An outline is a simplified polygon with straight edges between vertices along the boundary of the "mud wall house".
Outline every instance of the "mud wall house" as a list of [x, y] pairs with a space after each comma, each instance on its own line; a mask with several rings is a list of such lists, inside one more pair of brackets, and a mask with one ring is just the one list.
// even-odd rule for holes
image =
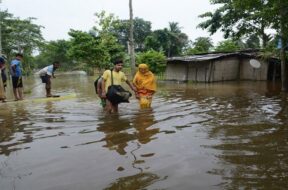
[[[276, 77], [270, 75], [277, 75], [276, 70], [276, 62], [274, 61], [261, 59], [260, 56], [254, 53], [249, 53], [238, 52], [234, 53], [216, 53], [179, 57], [172, 57], [167, 59], [166, 76], [167, 80], [183, 81], [208, 82], [226, 81], [241, 80], [266, 80]], [[250, 63], [250, 59], [255, 59], [259, 61], [261, 65], [257, 68], [253, 67]]]

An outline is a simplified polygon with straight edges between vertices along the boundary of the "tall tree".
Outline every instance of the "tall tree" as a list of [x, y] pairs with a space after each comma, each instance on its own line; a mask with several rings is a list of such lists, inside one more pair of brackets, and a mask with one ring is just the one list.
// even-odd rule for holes
[[217, 46], [216, 46], [214, 50], [218, 52], [232, 52], [240, 49], [240, 48], [237, 42], [233, 40], [229, 39], [227, 40], [226, 40], [219, 42]]
[[[282, 45], [280, 50], [281, 68], [282, 91], [287, 92], [288, 90], [288, 77], [287, 64], [285, 50], [287, 46], [288, 42], [288, 17], [287, 19], [288, 11], [288, 2], [285, 0], [271, 0], [271, 5], [269, 2], [269, 4], [271, 8], [269, 12], [275, 13], [274, 14], [273, 18], [272, 16], [273, 27], [279, 32], [280, 38]], [[272, 17], [267, 17], [270, 18]]]
[[168, 50], [167, 55], [168, 57], [182, 54], [183, 47], [185, 47], [188, 42], [188, 36], [185, 34], [181, 32], [181, 28], [179, 27], [179, 23], [175, 22], [169, 22], [168, 33]]
[[97, 16], [96, 24], [90, 32], [92, 36], [99, 38], [101, 43], [101, 46], [103, 46], [109, 55], [110, 58], [106, 61], [112, 62], [116, 59], [121, 57], [122, 59], [124, 56], [124, 47], [120, 42], [115, 35], [114, 30], [115, 32], [115, 28], [117, 28], [119, 24], [119, 19], [112, 14], [108, 14], [104, 11], [95, 14], [96, 18]]
[[168, 28], [160, 29], [162, 30], [157, 30], [153, 31], [151, 35], [147, 36], [145, 40], [145, 47], [147, 50], [151, 49], [157, 51], [163, 51], [167, 57], [181, 55], [184, 48], [188, 43], [188, 36], [184, 33], [182, 33], [181, 29], [178, 25], [178, 23], [172, 22], [170, 22]]
[[69, 58], [67, 54], [70, 47], [70, 42], [65, 40], [59, 40], [55, 41], [52, 41], [48, 42], [40, 49], [40, 53], [39, 55], [35, 57], [35, 65], [37, 68], [41, 68], [50, 64], [55, 61], [59, 61], [61, 64], [61, 69], [67, 70], [71, 70], [74, 69], [74, 62]]
[[212, 42], [211, 38], [207, 37], [198, 37], [198, 39], [197, 37], [193, 43], [192, 41], [192, 47], [187, 49], [185, 54], [191, 55], [192, 54], [204, 53], [208, 53], [213, 46], [213, 42]]
[[206, 12], [198, 17], [204, 18], [208, 18], [207, 20], [199, 24], [198, 26], [203, 29], [206, 29], [212, 34], [219, 30], [224, 33], [224, 38], [233, 38], [239, 39], [243, 37], [248, 37], [252, 34], [256, 34], [260, 38], [262, 39], [262, 45], [264, 48], [271, 37], [264, 31], [270, 27], [270, 23], [263, 18], [263, 12], [266, 8], [267, 0], [214, 0], [210, 0], [211, 4], [220, 5], [214, 12]]
[[134, 30], [133, 13], [133, 9], [132, 0], [129, 0], [129, 11], [130, 19], [129, 40], [129, 44], [130, 62], [131, 70], [134, 77], [135, 72], [136, 74], [135, 63], [135, 56], [134, 39], [134, 34], [133, 36]]
[[31, 63], [33, 55], [33, 52], [43, 45], [44, 40], [42, 36], [41, 29], [42, 27], [33, 23], [34, 18], [29, 18], [25, 19], [15, 18], [12, 14], [7, 11], [0, 11], [1, 36], [2, 48], [2, 53], [6, 54], [7, 58], [10, 60], [15, 52], [20, 52], [24, 54], [24, 58], [23, 67], [24, 73], [29, 73], [29, 71], [33, 69], [33, 65]]
[[[133, 19], [134, 30], [133, 34], [134, 38], [135, 51], [138, 52], [140, 52], [144, 50], [145, 46], [144, 41], [145, 43], [145, 38], [151, 34], [151, 22], [143, 20], [144, 19], [138, 18], [137, 17]], [[129, 40], [129, 32], [130, 20], [119, 20], [119, 22], [115, 27], [112, 32], [117, 38], [122, 45], [125, 46], [126, 49], [128, 49], [128, 47], [127, 43]]]

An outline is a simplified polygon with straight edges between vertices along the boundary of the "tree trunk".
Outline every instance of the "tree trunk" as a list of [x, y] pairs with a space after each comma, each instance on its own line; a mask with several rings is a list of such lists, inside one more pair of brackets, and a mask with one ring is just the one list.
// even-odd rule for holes
[[284, 21], [285, 17], [283, 8], [284, 7], [280, 6], [280, 37], [282, 44], [280, 52], [281, 68], [281, 73], [282, 89], [280, 89], [284, 92], [287, 92], [287, 73], [285, 53], [285, 49], [287, 42], [286, 40], [284, 28], [285, 28], [284, 25], [285, 22]]
[[286, 65], [285, 54], [285, 50], [283, 46], [280, 51], [282, 52], [280, 52], [281, 68], [281, 75], [282, 87], [282, 91], [287, 92], [287, 85], [286, 70]]
[[[1, 57], [2, 55], [2, 33], [1, 32], [2, 28], [1, 27], [2, 27], [1, 22], [2, 24], [2, 13], [0, 8], [0, 55]], [[0, 5], [2, 2], [2, 0], [0, 0]]]
[[129, 4], [130, 18], [130, 29], [129, 36], [130, 54], [130, 58], [131, 72], [132, 76], [134, 76], [136, 72], [135, 67], [135, 56], [134, 43], [134, 39], [133, 35], [134, 31], [133, 14], [132, 0], [129, 0]]

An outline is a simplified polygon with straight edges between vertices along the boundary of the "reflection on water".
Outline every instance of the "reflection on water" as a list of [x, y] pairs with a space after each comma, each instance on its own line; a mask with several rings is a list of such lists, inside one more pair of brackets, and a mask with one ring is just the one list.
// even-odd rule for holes
[[[76, 93], [78, 97], [59, 101], [50, 100], [38, 102], [28, 101], [42, 96], [45, 92], [44, 86], [38, 85], [39, 79], [28, 78], [25, 84], [29, 89], [33, 86], [32, 93], [26, 95], [27, 102], [10, 102], [0, 105], [0, 189], [40, 190], [57, 189], [81, 190], [100, 189], [118, 190], [135, 189], [276, 189], [288, 189], [288, 162], [287, 95], [280, 93], [279, 85], [262, 82], [234, 82], [207, 84], [197, 84], [159, 83], [159, 90], [154, 99], [152, 109], [140, 110], [134, 96], [129, 104], [121, 104], [119, 114], [110, 115], [103, 112], [93, 88], [93, 79], [82, 74], [74, 75], [60, 75], [53, 82], [53, 89], [55, 93], [62, 95]], [[12, 94], [8, 95], [12, 100]]]
[[121, 178], [118, 179], [117, 182], [113, 183], [110, 187], [104, 189], [107, 190], [123, 190], [132, 189], [143, 189], [149, 187], [149, 185], [150, 185], [160, 180], [158, 176], [154, 174], [148, 173], [141, 173], [134, 175]]

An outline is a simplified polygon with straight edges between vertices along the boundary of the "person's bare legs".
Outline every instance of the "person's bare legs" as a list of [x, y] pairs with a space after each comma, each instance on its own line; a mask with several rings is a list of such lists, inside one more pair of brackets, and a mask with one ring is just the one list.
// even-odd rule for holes
[[21, 87], [22, 88], [17, 88], [19, 99], [19, 100], [23, 100], [24, 99], [23, 94], [23, 88]]
[[18, 101], [20, 99], [18, 95], [18, 89], [17, 88], [13, 88], [13, 92], [15, 99], [15, 101]]
[[112, 105], [112, 113], [117, 113], [118, 111], [118, 104], [114, 105]]
[[111, 113], [112, 109], [112, 105], [110, 101], [107, 99], [106, 100], [106, 105], [104, 109], [107, 113]]
[[117, 113], [118, 111], [118, 104], [114, 105], [108, 100], [106, 98], [106, 107], [105, 108], [106, 112], [111, 113]]
[[46, 90], [46, 97], [52, 97], [51, 90], [51, 82], [49, 78], [45, 86]]
[[50, 88], [46, 88], [46, 97], [52, 97], [51, 90]]

